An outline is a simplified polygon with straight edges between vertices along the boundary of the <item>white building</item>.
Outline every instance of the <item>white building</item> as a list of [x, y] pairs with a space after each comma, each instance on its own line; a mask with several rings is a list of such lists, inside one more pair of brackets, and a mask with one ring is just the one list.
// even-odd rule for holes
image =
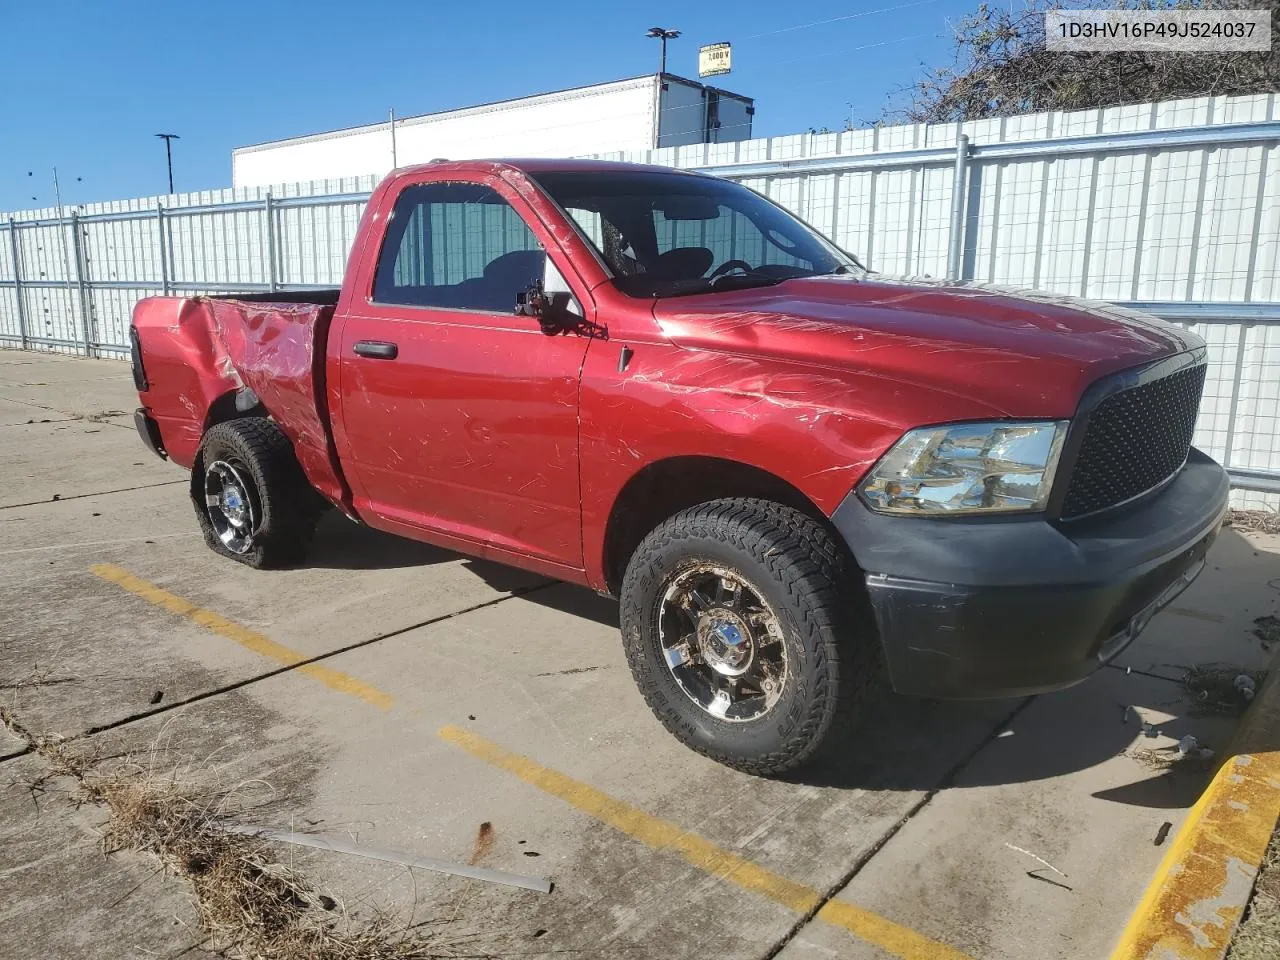
[[443, 158], [578, 156], [614, 151], [745, 140], [751, 138], [753, 99], [667, 73], [650, 75], [413, 117], [396, 118], [393, 131], [391, 121], [237, 148], [233, 152], [233, 186], [240, 187], [371, 174], [383, 174], [393, 168]]

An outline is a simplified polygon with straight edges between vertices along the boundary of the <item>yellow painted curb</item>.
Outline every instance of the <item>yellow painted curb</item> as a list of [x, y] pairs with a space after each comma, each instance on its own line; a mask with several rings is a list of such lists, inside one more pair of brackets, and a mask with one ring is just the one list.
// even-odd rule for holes
[[1250, 897], [1258, 869], [1280, 814], [1280, 658], [1278, 654], [1271, 663], [1269, 675], [1243, 718], [1226, 753], [1227, 758], [1190, 812], [1167, 852], [1111, 956], [1111, 960], [1220, 960], [1225, 954]]

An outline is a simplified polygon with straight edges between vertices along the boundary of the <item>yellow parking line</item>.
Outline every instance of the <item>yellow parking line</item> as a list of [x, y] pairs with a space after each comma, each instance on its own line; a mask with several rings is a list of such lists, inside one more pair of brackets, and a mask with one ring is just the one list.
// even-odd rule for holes
[[[231, 621], [212, 611], [200, 607], [114, 565], [102, 563], [91, 566], [90, 572], [157, 606], [183, 617], [257, 654], [288, 667], [308, 659], [306, 655], [271, 640], [263, 635]], [[297, 672], [302, 673], [336, 691], [354, 696], [382, 709], [389, 709], [393, 702], [392, 696], [351, 676], [316, 663], [298, 666]]]
[[[548, 768], [527, 757], [508, 750], [464, 728], [452, 725], [440, 729], [440, 738], [546, 792], [652, 848], [674, 851], [691, 865], [757, 893], [796, 912], [806, 914], [816, 909], [823, 899], [818, 891], [773, 873], [667, 821], [661, 820], [568, 776]], [[967, 955], [880, 916], [847, 903], [830, 901], [817, 911], [816, 918], [845, 929], [901, 960], [971, 960]]]

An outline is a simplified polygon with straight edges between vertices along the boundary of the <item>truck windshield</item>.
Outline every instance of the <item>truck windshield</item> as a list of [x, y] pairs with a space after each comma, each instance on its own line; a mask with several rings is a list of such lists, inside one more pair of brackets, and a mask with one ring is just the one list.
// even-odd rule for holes
[[568, 213], [613, 273], [615, 286], [630, 296], [660, 298], [776, 284], [792, 278], [832, 274], [864, 274], [860, 264], [779, 206], [737, 183], [705, 176], [647, 171], [593, 172], [575, 171], [534, 174], [533, 179]]

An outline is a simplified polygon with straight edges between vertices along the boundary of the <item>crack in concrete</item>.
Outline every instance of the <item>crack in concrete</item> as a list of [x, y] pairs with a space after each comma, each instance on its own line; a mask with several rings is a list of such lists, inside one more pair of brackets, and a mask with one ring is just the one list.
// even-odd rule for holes
[[3, 400], [52, 412], [60, 413], [72, 418], [76, 417], [75, 413], [54, 407], [19, 398], [0, 395], [0, 400]]
[[34, 752], [38, 743], [37, 738], [17, 718], [9, 708], [0, 704], [0, 724], [11, 738], [21, 741], [24, 745], [22, 749], [13, 753], [0, 756], [0, 763], [28, 755]]
[[[81, 550], [96, 547], [135, 543], [153, 543], [158, 540], [189, 539], [200, 539], [201, 533], [197, 530], [176, 534], [152, 534], [148, 536], [109, 539], [93, 541], [74, 541], [46, 544], [39, 546], [0, 551], [0, 557], [16, 556], [25, 554], [64, 550]], [[23, 518], [15, 518], [20, 522]]]
[[[514, 590], [503, 596], [481, 602], [450, 613], [443, 614], [331, 650], [292, 664], [284, 665], [244, 679], [195, 694], [183, 699], [132, 714], [123, 718], [94, 726], [80, 732], [60, 737], [60, 743], [81, 740], [186, 706], [241, 689], [256, 683], [398, 636], [419, 628], [436, 624], [558, 585], [559, 581], [547, 580], [541, 583]], [[13, 731], [29, 744], [26, 749], [9, 756], [0, 756], [0, 764], [32, 752], [30, 735], [24, 729]]]
[[[121, 424], [112, 422], [110, 418], [118, 416], [129, 416], [128, 411], [105, 411], [99, 414], [79, 414], [59, 408], [38, 403], [28, 400], [0, 395], [0, 400], [32, 407], [37, 409], [62, 415], [58, 420], [49, 419], [45, 422], [85, 421], [109, 425], [131, 430], [135, 428], [131, 424]], [[92, 382], [94, 381], [61, 381], [59, 382]], [[24, 426], [29, 424], [19, 424]]]
[[169, 485], [190, 483], [187, 479], [172, 480], [111, 490], [63, 496], [59, 495], [56, 499], [40, 500], [0, 506], [0, 510], [4, 510], [55, 503], [78, 499], [123, 493]]
[[[1147, 678], [1160, 680], [1177, 685], [1182, 685], [1182, 680], [1177, 678], [1173, 678], [1143, 670], [1136, 668], [1110, 663], [1106, 663], [1103, 667], [1141, 676]], [[1185, 669], [1180, 666], [1179, 669]]]
[[110, 380], [130, 380], [131, 374], [111, 374], [98, 377], [87, 377], [60, 379], [52, 382], [48, 381], [27, 381], [13, 384], [20, 387], [41, 386], [55, 386], [67, 383], [77, 383], [98, 382]]
[[[914, 818], [923, 811], [938, 794], [953, 785], [960, 773], [989, 745], [1037, 698], [1028, 697], [1016, 707], [999, 723], [970, 751], [945, 774], [942, 779], [872, 846], [857, 860], [843, 878], [839, 879], [823, 897], [821, 902], [807, 915], [799, 920], [760, 960], [773, 960], [806, 927], [814, 920], [821, 909], [847, 887], [874, 857]], [[1178, 685], [1178, 680], [1141, 670], [1107, 662], [1106, 667]]]
[[865, 867], [908, 823], [926, 808], [936, 795], [953, 785], [961, 772], [1017, 718], [1036, 698], [1028, 697], [1011, 710], [986, 736], [945, 773], [936, 786], [932, 788], [871, 846], [855, 860], [849, 870], [832, 884], [813, 908], [796, 922], [769, 950], [762, 954], [760, 960], [773, 960], [806, 927], [816, 919], [818, 913], [852, 882]]
[[22, 423], [0, 424], [0, 429], [23, 427], [31, 425], [38, 425], [76, 422], [77, 418], [68, 416], [55, 419], [51, 418], [46, 418], [42, 420], [30, 420]]

